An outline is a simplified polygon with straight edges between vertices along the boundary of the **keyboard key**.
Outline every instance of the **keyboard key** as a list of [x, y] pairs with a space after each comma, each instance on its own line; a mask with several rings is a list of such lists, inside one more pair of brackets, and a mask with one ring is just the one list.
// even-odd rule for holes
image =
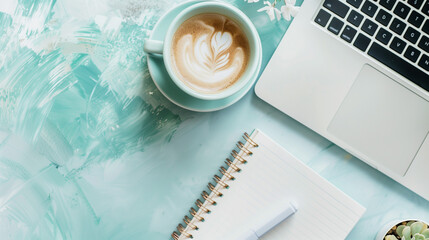
[[380, 45], [378, 43], [374, 42], [369, 49], [368, 54], [385, 65], [398, 73], [421, 87], [427, 91], [429, 91], [429, 85], [425, 82], [429, 77], [429, 75], [424, 72], [406, 61], [400, 57], [386, 49]]
[[328, 30], [335, 34], [336, 35], [338, 35], [340, 31], [344, 24], [342, 21], [335, 17], [334, 16], [330, 23], [328, 27]]
[[417, 9], [420, 9], [421, 5], [422, 5], [424, 0], [409, 0], [407, 1], [408, 3], [409, 4]]
[[320, 10], [318, 14], [315, 19], [315, 22], [322, 26], [323, 27], [325, 27], [331, 16], [331, 14], [330, 14], [326, 11], [324, 9], [320, 9]]
[[428, 56], [424, 54], [423, 54], [419, 62], [418, 61], [418, 65], [427, 71], [429, 71], [429, 56]]
[[425, 22], [425, 23], [422, 28], [422, 31], [428, 34], [429, 34], [429, 20], [428, 18]]
[[419, 86], [428, 91], [429, 91], [428, 88], [429, 90], [429, 83], [428, 79], [421, 81]]
[[390, 29], [399, 35], [402, 35], [403, 31], [405, 30], [406, 24], [400, 20], [396, 18], [395, 18], [389, 28]]
[[350, 43], [353, 39], [357, 32], [357, 30], [348, 25], [344, 28], [344, 29], [341, 35], [341, 38]]
[[424, 18], [424, 16], [413, 10], [413, 11], [408, 19], [408, 22], [415, 26], [415, 27], [419, 28], [423, 22]]
[[369, 0], [367, 0], [363, 5], [361, 11], [365, 13], [367, 15], [371, 17], [373, 17], [378, 8], [374, 3]]
[[362, 15], [354, 10], [352, 10], [347, 19], [347, 21], [354, 25], [354, 26], [358, 27], [362, 21], [363, 19], [363, 15]]
[[408, 46], [407, 50], [405, 51], [404, 56], [408, 59], [413, 62], [416, 62], [421, 52], [415, 48], [411, 46]]
[[396, 0], [380, 0], [380, 3], [381, 5], [389, 10], [391, 10], [396, 2]]
[[376, 39], [383, 43], [385, 45], [387, 45], [390, 40], [392, 36], [392, 33], [389, 32], [383, 28], [380, 28], [376, 36]]
[[377, 15], [375, 19], [380, 23], [385, 26], [387, 26], [389, 23], [392, 17], [392, 15], [384, 10], [382, 9], [381, 8]]
[[397, 37], [395, 37], [392, 41], [390, 45], [390, 48], [394, 50], [396, 52], [400, 54], [402, 54], [403, 50], [405, 49], [406, 43], [406, 42], [402, 40]]
[[347, 3], [351, 4], [353, 7], [358, 8], [359, 8], [359, 7], [363, 0], [347, 0]]
[[325, 0], [324, 4], [322, 5], [326, 8], [336, 14], [342, 18], [344, 18], [350, 8], [348, 6], [341, 2], [337, 0]]
[[418, 47], [425, 51], [425, 52], [429, 53], [429, 38], [427, 36], [423, 36], [419, 42]]
[[363, 24], [361, 28], [364, 32], [368, 33], [371, 36], [373, 36], [376, 31], [378, 27], [378, 25], [370, 20], [368, 19], [366, 19]]
[[421, 34], [419, 31], [414, 29], [415, 28], [409, 27], [408, 28], [406, 32], [405, 31], [404, 38], [406, 39], [412, 43], [416, 43]]
[[370, 38], [369, 38], [364, 35], [360, 33], [355, 40], [353, 45], [362, 51], [365, 52], [368, 46], [371, 41]]
[[402, 2], [400, 1], [395, 8], [394, 13], [395, 14], [404, 19], [406, 18], [410, 10], [410, 7], [406, 5]]
[[425, 0], [427, 1], [425, 2], [423, 7], [422, 10], [423, 14], [427, 15], [428, 17], [429, 15], [429, 0]]

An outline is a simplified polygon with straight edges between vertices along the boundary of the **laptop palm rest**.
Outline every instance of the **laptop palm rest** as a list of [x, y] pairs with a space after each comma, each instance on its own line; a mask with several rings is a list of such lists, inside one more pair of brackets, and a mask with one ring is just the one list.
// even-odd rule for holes
[[364, 65], [354, 83], [328, 127], [328, 132], [338, 139], [351, 146], [369, 159], [369, 162], [376, 160], [377, 161], [372, 163], [376, 166], [381, 166], [401, 176], [404, 176], [417, 153], [425, 138], [429, 131], [429, 102], [410, 91], [392, 79], [381, 73], [369, 65]]

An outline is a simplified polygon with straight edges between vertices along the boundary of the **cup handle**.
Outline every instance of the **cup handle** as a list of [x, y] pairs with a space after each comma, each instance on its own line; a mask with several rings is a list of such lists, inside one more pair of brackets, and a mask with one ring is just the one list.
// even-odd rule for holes
[[163, 41], [147, 39], [146, 38], [144, 44], [143, 49], [146, 53], [163, 54], [163, 48], [164, 44]]

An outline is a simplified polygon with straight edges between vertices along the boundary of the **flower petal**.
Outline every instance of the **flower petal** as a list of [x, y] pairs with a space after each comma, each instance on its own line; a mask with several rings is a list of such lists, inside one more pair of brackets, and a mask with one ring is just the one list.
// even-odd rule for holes
[[268, 11], [269, 7], [265, 6], [266, 7], [263, 7], [257, 10], [258, 12], [267, 11]]
[[273, 21], [275, 18], [274, 9], [273, 8], [269, 8], [271, 9], [267, 10], [267, 14], [268, 14], [271, 21]]
[[281, 11], [279, 9], [275, 8], [274, 7], [274, 11], [278, 22], [281, 18]]
[[281, 12], [284, 19], [288, 21], [291, 19], [290, 14], [291, 14], [290, 9], [290, 8], [286, 6], [282, 6], [281, 8]]

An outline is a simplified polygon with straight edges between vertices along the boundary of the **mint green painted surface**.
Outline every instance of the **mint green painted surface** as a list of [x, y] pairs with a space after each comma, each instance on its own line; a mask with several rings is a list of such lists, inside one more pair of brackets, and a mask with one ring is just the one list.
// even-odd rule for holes
[[[0, 8], [0, 239], [139, 239], [156, 240], [167, 239], [226, 157], [243, 131], [259, 128], [368, 209], [364, 216], [350, 235], [349, 239], [372, 239], [385, 223], [397, 218], [429, 219], [429, 203], [298, 123], [260, 100], [251, 91], [231, 107], [213, 113], [199, 113], [187, 111], [172, 104], [158, 91], [150, 77], [142, 47], [144, 38], [150, 36], [152, 28], [163, 12], [181, 1], [153, 0], [57, 0], [1, 0]], [[270, 23], [268, 17], [255, 11], [264, 3], [248, 4], [241, 0], [230, 1], [243, 10], [255, 24], [261, 37], [263, 48], [263, 66], [265, 66], [288, 26], [285, 22]]]

